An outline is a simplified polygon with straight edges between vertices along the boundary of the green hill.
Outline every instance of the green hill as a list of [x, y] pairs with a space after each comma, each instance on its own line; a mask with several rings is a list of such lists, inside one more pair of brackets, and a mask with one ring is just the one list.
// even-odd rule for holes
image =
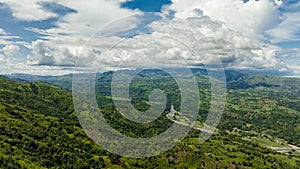
[[[299, 145], [300, 125], [299, 101], [299, 80], [262, 75], [256, 75], [234, 74], [229, 81], [227, 101], [225, 112], [216, 135], [214, 135], [205, 143], [198, 143], [199, 131], [193, 129], [182, 142], [172, 149], [158, 156], [141, 159], [126, 158], [111, 154], [97, 145], [86, 136], [79, 123], [74, 112], [71, 91], [41, 82], [23, 82], [9, 79], [5, 77], [0, 77], [0, 164], [0, 168], [298, 168], [300, 164], [300, 154], [294, 151], [280, 152], [267, 148], [267, 146], [284, 147], [288, 144]], [[98, 77], [99, 85], [107, 86], [98, 90], [98, 101], [106, 104], [101, 107], [105, 112], [105, 116], [111, 125], [124, 134], [137, 137], [150, 137], [166, 129], [172, 122], [162, 117], [149, 127], [145, 125], [130, 122], [120, 115], [115, 109], [109, 96], [109, 88], [111, 71]], [[166, 90], [172, 103], [180, 101], [173, 88], [165, 88], [174, 82], [166, 75], [149, 71], [139, 75], [132, 88], [133, 103], [140, 109], [147, 107], [147, 94], [149, 90], [160, 86]], [[204, 95], [202, 106], [199, 111], [199, 122], [203, 123], [207, 114], [209, 105], [209, 85], [207, 74], [195, 71], [200, 88], [200, 93]], [[245, 83], [251, 87], [243, 87]], [[56, 78], [55, 82], [61, 81]], [[151, 82], [152, 77], [155, 81]]]

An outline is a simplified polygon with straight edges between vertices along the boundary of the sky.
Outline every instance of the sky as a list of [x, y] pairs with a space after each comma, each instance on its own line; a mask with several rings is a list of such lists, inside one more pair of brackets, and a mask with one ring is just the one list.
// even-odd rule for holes
[[23, 73], [45, 75], [57, 75], [73, 73], [75, 67], [83, 72], [90, 71], [96, 69], [100, 71], [157, 66], [166, 66], [179, 67], [183, 65], [191, 66], [212, 65], [221, 62], [224, 69], [230, 69], [248, 72], [300, 77], [300, 1], [296, 0], [191, 0], [91, 0], [87, 1], [77, 0], [0, 0], [0, 74]]

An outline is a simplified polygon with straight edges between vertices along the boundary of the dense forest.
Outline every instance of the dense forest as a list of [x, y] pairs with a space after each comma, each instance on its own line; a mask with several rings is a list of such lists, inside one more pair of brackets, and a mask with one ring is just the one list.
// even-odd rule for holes
[[[299, 91], [300, 79], [278, 77], [267, 75], [244, 74], [233, 71], [226, 71], [227, 83], [227, 98], [226, 105], [222, 119], [215, 134], [204, 143], [198, 143], [200, 131], [192, 129], [183, 141], [170, 150], [157, 156], [140, 159], [123, 157], [110, 153], [99, 146], [89, 138], [81, 127], [74, 110], [71, 91], [72, 79], [71, 75], [49, 77], [26, 75], [0, 76], [0, 168], [300, 168], [300, 152], [296, 149], [291, 148], [291, 145], [300, 147], [300, 95]], [[180, 103], [180, 93], [175, 81], [166, 73], [155, 70], [146, 70], [136, 75], [130, 89], [131, 101], [138, 110], [145, 110], [149, 108], [148, 98], [149, 92], [156, 88], [162, 89], [166, 93], [168, 101], [164, 114], [152, 123], [148, 124], [133, 123], [121, 115], [113, 104], [110, 91], [110, 85], [113, 75], [113, 71], [97, 75], [96, 89], [97, 99], [99, 106], [110, 125], [123, 134], [133, 137], [151, 137], [165, 131], [172, 123], [165, 115], [170, 109], [172, 103], [177, 111]], [[200, 125], [204, 123], [210, 106], [210, 82], [206, 71], [194, 69], [193, 72], [199, 85], [200, 105], [197, 121]], [[128, 75], [131, 71], [123, 71]], [[288, 150], [277, 151], [281, 148]]]

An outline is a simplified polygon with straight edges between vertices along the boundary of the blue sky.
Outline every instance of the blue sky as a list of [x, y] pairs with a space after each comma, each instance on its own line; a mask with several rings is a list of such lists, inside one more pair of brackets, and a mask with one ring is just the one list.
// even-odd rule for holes
[[171, 4], [171, 1], [167, 0], [133, 0], [135, 1], [130, 1], [122, 3], [121, 6], [122, 7], [132, 9], [139, 9], [146, 12], [160, 12], [163, 5]]
[[[35, 28], [44, 29], [48, 29], [56, 26], [55, 25], [54, 23], [58, 21], [59, 17], [52, 18], [44, 20], [34, 21], [27, 21], [19, 20], [13, 17], [11, 9], [6, 5], [2, 3], [3, 4], [0, 3], [0, 13], [1, 19], [0, 17], [1, 25], [2, 29], [7, 30], [7, 32], [16, 36], [20, 36], [22, 41], [23, 40], [29, 42], [36, 40], [40, 35], [40, 34], [34, 32], [27, 29], [32, 27]], [[63, 7], [59, 5], [49, 4], [46, 3], [42, 6], [46, 9], [54, 12], [58, 14], [60, 15], [58, 16], [63, 16], [69, 13], [75, 12], [74, 10]]]
[[[242, 43], [247, 40], [260, 45], [260, 51], [255, 50], [248, 46], [241, 49], [240, 53], [236, 53], [232, 56], [220, 60], [232, 61], [223, 65], [230, 65], [227, 69], [258, 69], [254, 63], [258, 61], [262, 62], [259, 67], [260, 71], [264, 71], [268, 72], [272, 69], [276, 68], [274, 73], [283, 71], [287, 74], [298, 76], [300, 72], [299, 60], [300, 56], [300, 19], [298, 10], [300, 6], [300, 2], [296, 0], [290, 0], [281, 2], [269, 0], [261, 0], [261, 3], [252, 0], [245, 2], [237, 0], [212, 0], [204, 2], [204, 0], [196, 1], [162, 0], [141, 0], [125, 1], [117, 0], [113, 1], [93, 0], [88, 3], [84, 3], [78, 0], [71, 2], [64, 0], [34, 0], [29, 3], [25, 3], [15, 0], [0, 0], [0, 65], [2, 65], [1, 73], [25, 73], [50, 74], [54, 72], [58, 74], [71, 73], [69, 72], [64, 72], [66, 65], [73, 66], [80, 47], [85, 44], [83, 42], [99, 29], [116, 19], [132, 15], [140, 16], [129, 21], [121, 19], [123, 21], [114, 23], [114, 27], [109, 28], [110, 33], [123, 39], [144, 33], [150, 34], [160, 30], [157, 27], [153, 28], [153, 23], [162, 20], [165, 16], [169, 22], [175, 22], [176, 19], [187, 20], [188, 17], [203, 17], [198, 11], [209, 18], [213, 22], [223, 23], [227, 29], [238, 33], [243, 36], [235, 39], [245, 39], [235, 43]], [[203, 22], [206, 28], [213, 28], [207, 22]], [[260, 17], [263, 18], [253, 23], [249, 21]], [[239, 11], [238, 8], [242, 11], [241, 15], [234, 13]], [[225, 39], [233, 34], [229, 34], [223, 37]], [[266, 59], [270, 59], [269, 63], [265, 62]], [[271, 56], [270, 52], [277, 53]], [[244, 2], [246, 7], [242, 7]], [[97, 51], [101, 49], [91, 49]], [[253, 15], [260, 15], [259, 17]], [[242, 64], [238, 63], [240, 60]], [[268, 65], [272, 63], [275, 65]]]

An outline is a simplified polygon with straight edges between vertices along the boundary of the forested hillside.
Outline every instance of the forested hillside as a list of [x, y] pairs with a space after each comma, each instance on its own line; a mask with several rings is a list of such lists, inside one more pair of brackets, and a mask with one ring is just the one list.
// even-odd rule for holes
[[[300, 146], [300, 110], [299, 79], [283, 78], [264, 75], [248, 75], [235, 72], [227, 73], [228, 91], [226, 106], [224, 114], [216, 134], [203, 144], [198, 142], [200, 131], [192, 130], [182, 142], [172, 149], [158, 156], [140, 159], [121, 157], [110, 153], [100, 147], [87, 137], [80, 125], [74, 111], [70, 86], [71, 75], [65, 76], [69, 78], [56, 77], [47, 82], [58, 86], [54, 86], [41, 82], [30, 82], [0, 77], [0, 168], [300, 168], [300, 153], [293, 149], [285, 151], [276, 151], [276, 147], [289, 147], [289, 145]], [[163, 131], [173, 122], [162, 116], [150, 126], [130, 122], [120, 115], [112, 104], [109, 89], [112, 72], [108, 72], [98, 76], [97, 91], [98, 102], [104, 103], [100, 107], [104, 112], [105, 117], [112, 126], [123, 134], [136, 137], [150, 137]], [[131, 93], [133, 102], [138, 109], [146, 109], [149, 91], [157, 87], [165, 88], [168, 98], [177, 110], [180, 100], [176, 88], [170, 88], [174, 82], [168, 75], [155, 71], [144, 71], [136, 77], [131, 87]], [[208, 77], [204, 71], [194, 71], [195, 75], [200, 87], [199, 91], [202, 97], [198, 120], [202, 125], [208, 113], [210, 88]], [[43, 81], [40, 77], [33, 81]], [[165, 110], [169, 110], [170, 102]]]

